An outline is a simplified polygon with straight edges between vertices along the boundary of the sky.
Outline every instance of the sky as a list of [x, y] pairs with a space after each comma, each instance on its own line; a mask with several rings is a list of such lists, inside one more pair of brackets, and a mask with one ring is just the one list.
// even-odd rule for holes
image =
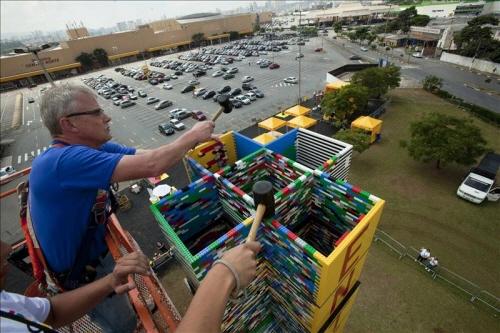
[[[238, 7], [246, 7], [254, 1], [36, 1], [2, 0], [0, 4], [1, 22], [1, 35], [8, 35], [14, 33], [27, 33], [36, 30], [44, 31], [65, 30], [67, 24], [75, 22], [79, 24], [81, 21], [88, 28], [95, 28], [115, 26], [117, 22], [140, 19], [144, 21], [161, 19], [165, 14], [166, 18], [202, 12], [215, 12], [216, 8], [222, 11], [234, 9]], [[264, 3], [260, 1], [256, 1], [259, 6]]]

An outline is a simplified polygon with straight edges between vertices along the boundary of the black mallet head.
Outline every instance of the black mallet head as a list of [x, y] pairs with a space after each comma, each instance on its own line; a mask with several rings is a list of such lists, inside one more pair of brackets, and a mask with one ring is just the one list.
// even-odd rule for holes
[[219, 116], [223, 113], [229, 113], [233, 110], [233, 105], [229, 98], [229, 95], [225, 94], [223, 94], [218, 96], [217, 100], [220, 106], [220, 108], [211, 120], [215, 122]]
[[266, 218], [274, 215], [275, 211], [275, 206], [273, 188], [272, 184], [268, 181], [263, 180], [255, 183], [252, 188], [255, 206], [257, 207], [260, 203], [261, 204], [265, 205], [266, 209], [263, 217]]

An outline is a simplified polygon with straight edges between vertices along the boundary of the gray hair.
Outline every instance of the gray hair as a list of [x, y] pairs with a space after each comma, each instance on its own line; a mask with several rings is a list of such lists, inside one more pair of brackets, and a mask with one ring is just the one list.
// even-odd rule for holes
[[44, 92], [41, 99], [40, 108], [40, 112], [42, 120], [45, 126], [49, 131], [52, 137], [63, 133], [59, 123], [59, 119], [64, 116], [74, 112], [76, 97], [81, 94], [85, 94], [95, 96], [94, 92], [87, 87], [75, 84], [68, 83], [64, 83], [51, 88]]

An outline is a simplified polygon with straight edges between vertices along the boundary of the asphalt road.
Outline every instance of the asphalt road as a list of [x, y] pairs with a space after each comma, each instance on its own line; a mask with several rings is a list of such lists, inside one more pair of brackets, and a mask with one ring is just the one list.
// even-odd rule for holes
[[495, 112], [500, 113], [500, 75], [488, 74], [475, 71], [469, 71], [467, 67], [462, 67], [430, 58], [416, 58], [405, 55], [401, 57], [403, 53], [403, 49], [396, 49], [392, 51], [369, 50], [365, 52], [360, 50], [360, 45], [356, 44], [344, 39], [338, 39], [328, 42], [335, 44], [338, 48], [342, 48], [359, 55], [365, 59], [376, 62], [381, 58], [386, 58], [390, 61], [401, 67], [402, 77], [418, 82], [421, 82], [427, 75], [434, 75], [443, 79], [443, 89], [458, 97], [466, 101], [483, 107]]

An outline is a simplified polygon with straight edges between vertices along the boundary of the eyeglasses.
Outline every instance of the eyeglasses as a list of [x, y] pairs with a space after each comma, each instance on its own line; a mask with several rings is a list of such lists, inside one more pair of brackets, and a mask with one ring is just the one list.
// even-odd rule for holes
[[100, 116], [104, 114], [104, 109], [103, 111], [100, 107], [99, 109], [89, 111], [74, 113], [64, 116], [67, 118], [84, 115]]

